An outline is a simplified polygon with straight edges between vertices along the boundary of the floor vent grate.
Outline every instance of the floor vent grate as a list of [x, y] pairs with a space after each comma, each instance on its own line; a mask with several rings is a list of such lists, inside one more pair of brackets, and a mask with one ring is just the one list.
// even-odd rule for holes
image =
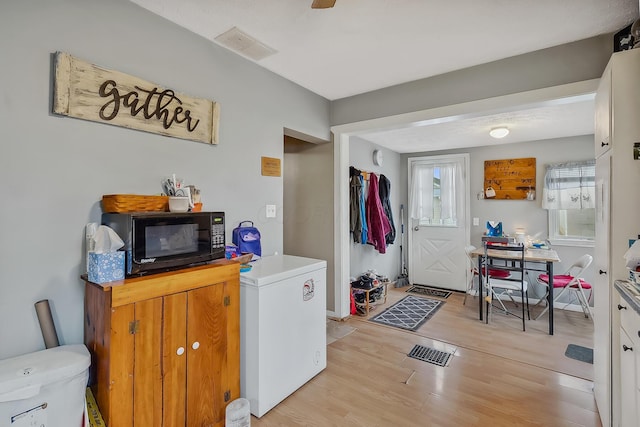
[[417, 359], [426, 362], [445, 367], [448, 363], [453, 353], [446, 352], [423, 346], [419, 345], [415, 345], [414, 347], [408, 355], [409, 357]]

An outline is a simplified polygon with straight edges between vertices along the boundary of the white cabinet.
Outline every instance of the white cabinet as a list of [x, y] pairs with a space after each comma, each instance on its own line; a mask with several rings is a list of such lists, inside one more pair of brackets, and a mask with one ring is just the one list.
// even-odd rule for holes
[[610, 69], [607, 69], [601, 78], [595, 99], [595, 158], [599, 157], [611, 148], [610, 132], [611, 120], [611, 74]]
[[620, 313], [620, 343], [619, 354], [621, 378], [620, 385], [620, 427], [638, 427], [640, 419], [639, 409], [640, 399], [640, 316], [624, 298], [620, 295], [617, 308]]
[[640, 141], [640, 49], [614, 52], [605, 70], [596, 97], [596, 126], [594, 139], [596, 160], [596, 242], [594, 264], [596, 275], [594, 290], [594, 392], [603, 427], [618, 425], [620, 418], [620, 377], [619, 328], [617, 310], [613, 311], [618, 302], [613, 290], [614, 280], [628, 277], [623, 255], [628, 248], [629, 239], [635, 239], [640, 229], [640, 193], [637, 188], [640, 183], [640, 161], [633, 159], [633, 144]]
[[610, 427], [611, 409], [610, 395], [611, 389], [611, 352], [610, 291], [609, 275], [610, 265], [609, 261], [610, 247], [610, 213], [609, 206], [611, 167], [611, 153], [607, 153], [596, 160], [596, 212], [594, 262], [595, 274], [593, 290], [594, 294], [594, 392], [603, 427]]

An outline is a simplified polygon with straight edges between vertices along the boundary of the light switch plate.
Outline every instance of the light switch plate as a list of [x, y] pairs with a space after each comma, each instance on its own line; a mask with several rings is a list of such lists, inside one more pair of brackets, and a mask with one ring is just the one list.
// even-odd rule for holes
[[479, 219], [478, 217], [474, 217], [473, 220], [473, 226], [479, 226]]
[[276, 216], [276, 205], [266, 205], [266, 217], [269, 218], [275, 218]]

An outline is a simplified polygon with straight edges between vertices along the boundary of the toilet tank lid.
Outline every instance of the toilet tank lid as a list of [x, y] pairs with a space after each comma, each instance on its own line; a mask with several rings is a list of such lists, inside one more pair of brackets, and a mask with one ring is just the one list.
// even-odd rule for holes
[[80, 344], [76, 345], [66, 345], [26, 354], [0, 361], [0, 402], [28, 398], [30, 394], [34, 395], [39, 392], [39, 388], [62, 380], [71, 378], [87, 370], [90, 364], [90, 355], [85, 345]]

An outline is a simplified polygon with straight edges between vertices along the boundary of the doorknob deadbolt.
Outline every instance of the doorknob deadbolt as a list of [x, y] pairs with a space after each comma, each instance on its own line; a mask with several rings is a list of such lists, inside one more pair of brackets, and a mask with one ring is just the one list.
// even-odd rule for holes
[[414, 231], [419, 231], [419, 226], [415, 226], [414, 229]]

